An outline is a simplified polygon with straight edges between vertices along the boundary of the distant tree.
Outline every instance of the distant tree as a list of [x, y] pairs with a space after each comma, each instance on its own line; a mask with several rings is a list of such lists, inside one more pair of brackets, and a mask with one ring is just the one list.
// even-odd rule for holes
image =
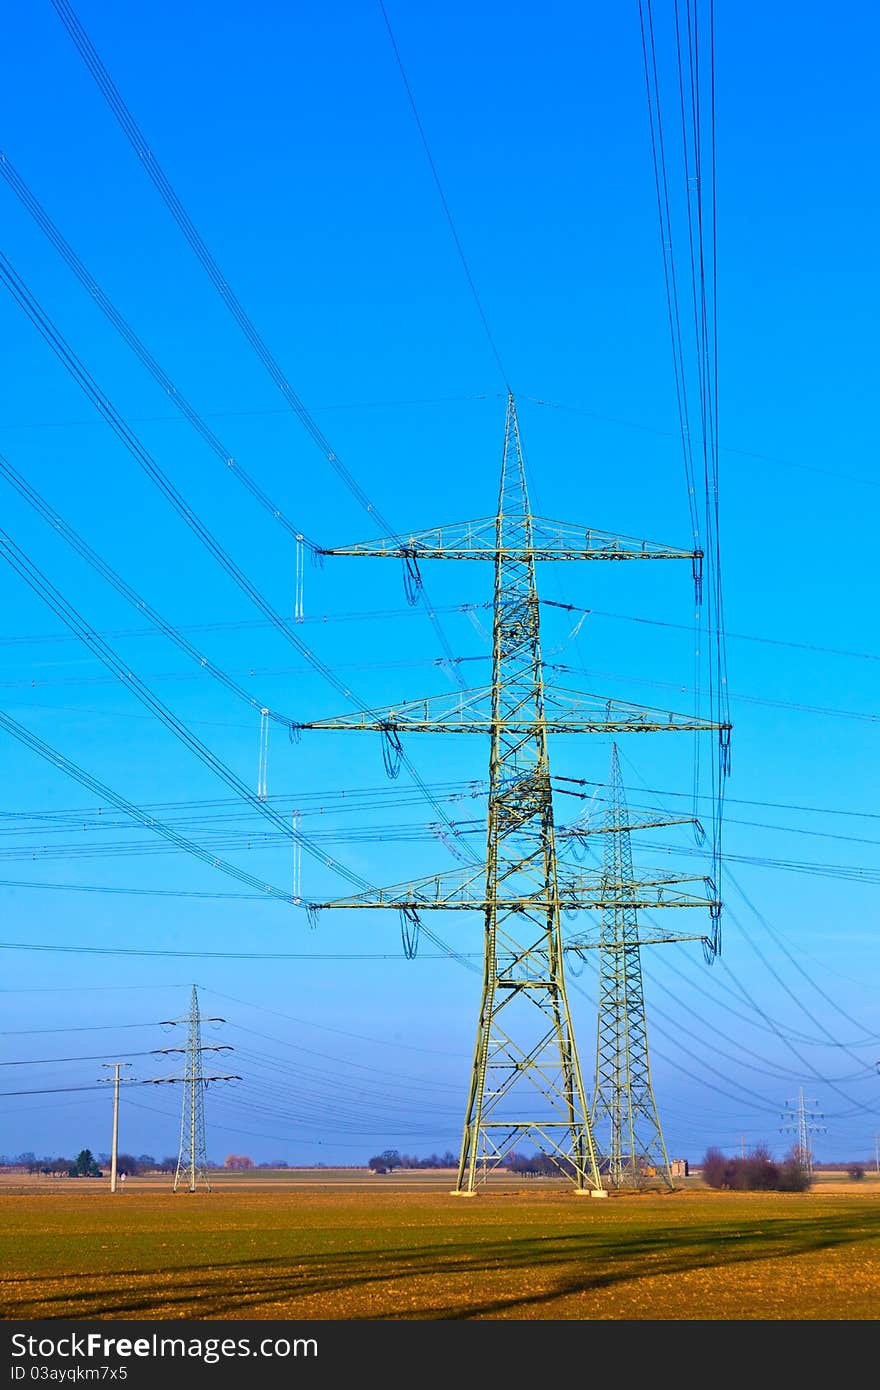
[[386, 1173], [403, 1166], [403, 1161], [399, 1152], [393, 1149], [387, 1149], [380, 1154], [369, 1159], [368, 1166], [371, 1170], [377, 1173]]
[[126, 1173], [129, 1177], [138, 1175], [142, 1170], [142, 1166], [139, 1160], [132, 1155], [127, 1153], [120, 1153], [117, 1157], [117, 1171]]
[[176, 1156], [166, 1156], [155, 1165], [158, 1172], [165, 1173], [172, 1173], [176, 1171], [178, 1160]]
[[860, 1164], [851, 1164], [847, 1170], [848, 1176], [855, 1181], [862, 1181], [865, 1177], [865, 1168]]
[[89, 1149], [84, 1149], [76, 1156], [71, 1174], [72, 1176], [87, 1177], [94, 1177], [101, 1176], [101, 1171]]
[[231, 1154], [226, 1157], [223, 1165], [226, 1169], [235, 1170], [245, 1170], [254, 1168], [254, 1163], [252, 1159], [245, 1155], [239, 1155]]
[[141, 1172], [152, 1171], [156, 1170], [157, 1166], [157, 1162], [153, 1155], [147, 1154], [142, 1154], [138, 1156], [137, 1161]]

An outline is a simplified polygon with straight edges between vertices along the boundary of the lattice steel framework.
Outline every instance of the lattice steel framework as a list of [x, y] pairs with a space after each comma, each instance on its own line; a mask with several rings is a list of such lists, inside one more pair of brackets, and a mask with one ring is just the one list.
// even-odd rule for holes
[[794, 1132], [797, 1136], [794, 1148], [794, 1156], [799, 1166], [811, 1174], [813, 1170], [812, 1134], [826, 1132], [824, 1126], [816, 1123], [824, 1117], [813, 1108], [817, 1100], [805, 1098], [803, 1087], [800, 1087], [797, 1098], [785, 1101], [785, 1111], [783, 1117], [788, 1123], [781, 1127], [781, 1132]]
[[[651, 1079], [641, 963], [641, 946], [637, 908], [623, 901], [603, 908], [599, 952], [599, 973], [596, 1077], [590, 1114], [602, 1167], [612, 1187], [639, 1186], [651, 1172], [660, 1176], [672, 1188], [672, 1176]], [[603, 877], [607, 893], [613, 898], [617, 885], [633, 880], [630, 828], [617, 745], [613, 743], [603, 851]]]
[[173, 1186], [175, 1193], [183, 1182], [194, 1192], [199, 1179], [210, 1192], [207, 1168], [204, 1104], [205, 1082], [203, 1078], [201, 1028], [197, 988], [193, 985], [190, 1012], [188, 1018], [188, 1034], [185, 1058], [178, 1161]]
[[184, 1058], [184, 1074], [150, 1078], [147, 1084], [160, 1085], [181, 1084], [183, 1088], [178, 1158], [173, 1183], [174, 1193], [184, 1187], [192, 1193], [200, 1181], [209, 1192], [211, 1188], [207, 1173], [208, 1165], [206, 1153], [204, 1093], [210, 1083], [242, 1080], [240, 1076], [233, 1074], [208, 1074], [204, 1072], [203, 1059], [205, 1053], [228, 1053], [234, 1050], [230, 1044], [202, 1044], [201, 1029], [203, 1023], [222, 1024], [226, 1021], [221, 1017], [204, 1018], [200, 1013], [197, 986], [192, 986], [190, 1013], [181, 1018], [162, 1021], [163, 1026], [173, 1027], [183, 1025], [187, 1027], [186, 1047], [171, 1047], [154, 1050], [155, 1055], [168, 1056], [182, 1054]]
[[[665, 729], [718, 730], [725, 739], [729, 726], [545, 686], [535, 568], [536, 560], [691, 560], [697, 578], [702, 554], [538, 518], [531, 513], [514, 399], [508, 398], [497, 516], [410, 535], [404, 542], [388, 539], [325, 551], [329, 555], [391, 557], [403, 560], [412, 579], [422, 559], [489, 560], [495, 567], [492, 686], [397, 706], [373, 713], [305, 722], [301, 728], [380, 731], [394, 748], [405, 731], [488, 734], [490, 744], [486, 867], [467, 867], [313, 906], [319, 908], [398, 908], [409, 932], [423, 910], [478, 910], [484, 916], [484, 968], [482, 998], [455, 1192], [468, 1195], [523, 1140], [535, 1143], [571, 1178], [577, 1191], [603, 1195], [565, 984], [561, 909], [603, 908], [610, 900], [601, 876], [558, 861], [547, 733], [641, 732]], [[613, 899], [649, 907], [716, 906], [714, 891], [681, 893], [681, 883], [706, 883], [696, 876], [652, 874], [614, 886]]]

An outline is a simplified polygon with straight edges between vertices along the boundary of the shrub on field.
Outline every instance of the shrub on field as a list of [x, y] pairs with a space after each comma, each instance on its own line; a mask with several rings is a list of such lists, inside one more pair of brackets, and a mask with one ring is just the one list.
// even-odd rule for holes
[[779, 1176], [778, 1190], [786, 1192], [803, 1192], [809, 1190], [812, 1183], [812, 1177], [809, 1171], [800, 1163], [795, 1154], [790, 1154], [780, 1167]]
[[72, 1159], [58, 1156], [57, 1158], [51, 1158], [44, 1160], [40, 1170], [43, 1175], [56, 1178], [69, 1175], [70, 1169], [75, 1167]]
[[714, 1188], [723, 1188], [726, 1184], [726, 1175], [727, 1161], [720, 1149], [713, 1147], [708, 1149], [704, 1158], [702, 1168], [703, 1177], [706, 1184]]
[[865, 1168], [859, 1164], [853, 1164], [848, 1167], [847, 1172], [850, 1179], [857, 1181], [864, 1179], [865, 1175]]
[[735, 1191], [771, 1191], [802, 1192], [808, 1190], [812, 1181], [810, 1173], [799, 1163], [796, 1154], [789, 1154], [781, 1164], [774, 1161], [766, 1147], [758, 1145], [747, 1156], [727, 1158], [718, 1148], [710, 1148], [705, 1155], [702, 1166], [703, 1179], [709, 1187]]

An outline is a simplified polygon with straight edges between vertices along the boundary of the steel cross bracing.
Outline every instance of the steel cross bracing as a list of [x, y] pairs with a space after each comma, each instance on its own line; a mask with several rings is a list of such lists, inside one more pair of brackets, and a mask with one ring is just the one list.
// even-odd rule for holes
[[197, 990], [195, 984], [192, 988], [190, 1012], [183, 1018], [163, 1021], [170, 1026], [187, 1024], [187, 1040], [185, 1048], [176, 1047], [156, 1050], [164, 1054], [184, 1053], [184, 1072], [182, 1076], [174, 1075], [149, 1079], [151, 1085], [182, 1084], [183, 1090], [178, 1158], [173, 1183], [174, 1192], [183, 1186], [194, 1193], [199, 1179], [210, 1192], [207, 1170], [204, 1105], [204, 1092], [210, 1082], [241, 1080], [237, 1075], [206, 1075], [203, 1068], [203, 1054], [207, 1052], [228, 1052], [234, 1050], [228, 1045], [203, 1045], [201, 1041], [201, 1022], [224, 1023], [222, 1018], [201, 1019]]
[[[629, 822], [616, 743], [613, 746], [603, 852], [603, 883], [608, 902], [602, 913], [600, 939], [596, 1077], [591, 1109], [591, 1119], [602, 1170], [612, 1187], [640, 1186], [648, 1176], [657, 1175], [672, 1188], [672, 1176], [650, 1074], [640, 947], [657, 942], [656, 934], [641, 935], [636, 906], [625, 888], [634, 879]], [[694, 939], [678, 934], [667, 940]]]
[[[481, 911], [484, 918], [484, 967], [482, 999], [455, 1192], [469, 1195], [516, 1145], [529, 1140], [545, 1152], [580, 1192], [603, 1193], [565, 986], [562, 909], [606, 909], [611, 901], [601, 875], [557, 860], [547, 732], [644, 732], [665, 729], [715, 730], [726, 740], [729, 726], [544, 686], [535, 566], [538, 559], [690, 559], [698, 577], [702, 554], [542, 520], [531, 515], [514, 401], [508, 396], [499, 501], [495, 519], [411, 535], [404, 545], [390, 540], [330, 550], [326, 554], [422, 559], [488, 559], [495, 564], [492, 684], [485, 689], [398, 705], [372, 719], [350, 716], [306, 723], [303, 728], [486, 733], [490, 740], [486, 868], [464, 868], [312, 906], [319, 908], [397, 908], [407, 923], [425, 909]], [[634, 906], [717, 906], [714, 892], [683, 894], [679, 885], [706, 882], [701, 878], [662, 873], [614, 886], [614, 902], [625, 896]]]

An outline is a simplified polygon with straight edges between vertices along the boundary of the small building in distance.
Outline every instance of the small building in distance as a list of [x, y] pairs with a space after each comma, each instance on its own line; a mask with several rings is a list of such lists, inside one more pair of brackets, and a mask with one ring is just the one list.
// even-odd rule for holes
[[670, 1160], [670, 1169], [672, 1178], [680, 1178], [689, 1176], [689, 1164], [687, 1160], [679, 1158]]

